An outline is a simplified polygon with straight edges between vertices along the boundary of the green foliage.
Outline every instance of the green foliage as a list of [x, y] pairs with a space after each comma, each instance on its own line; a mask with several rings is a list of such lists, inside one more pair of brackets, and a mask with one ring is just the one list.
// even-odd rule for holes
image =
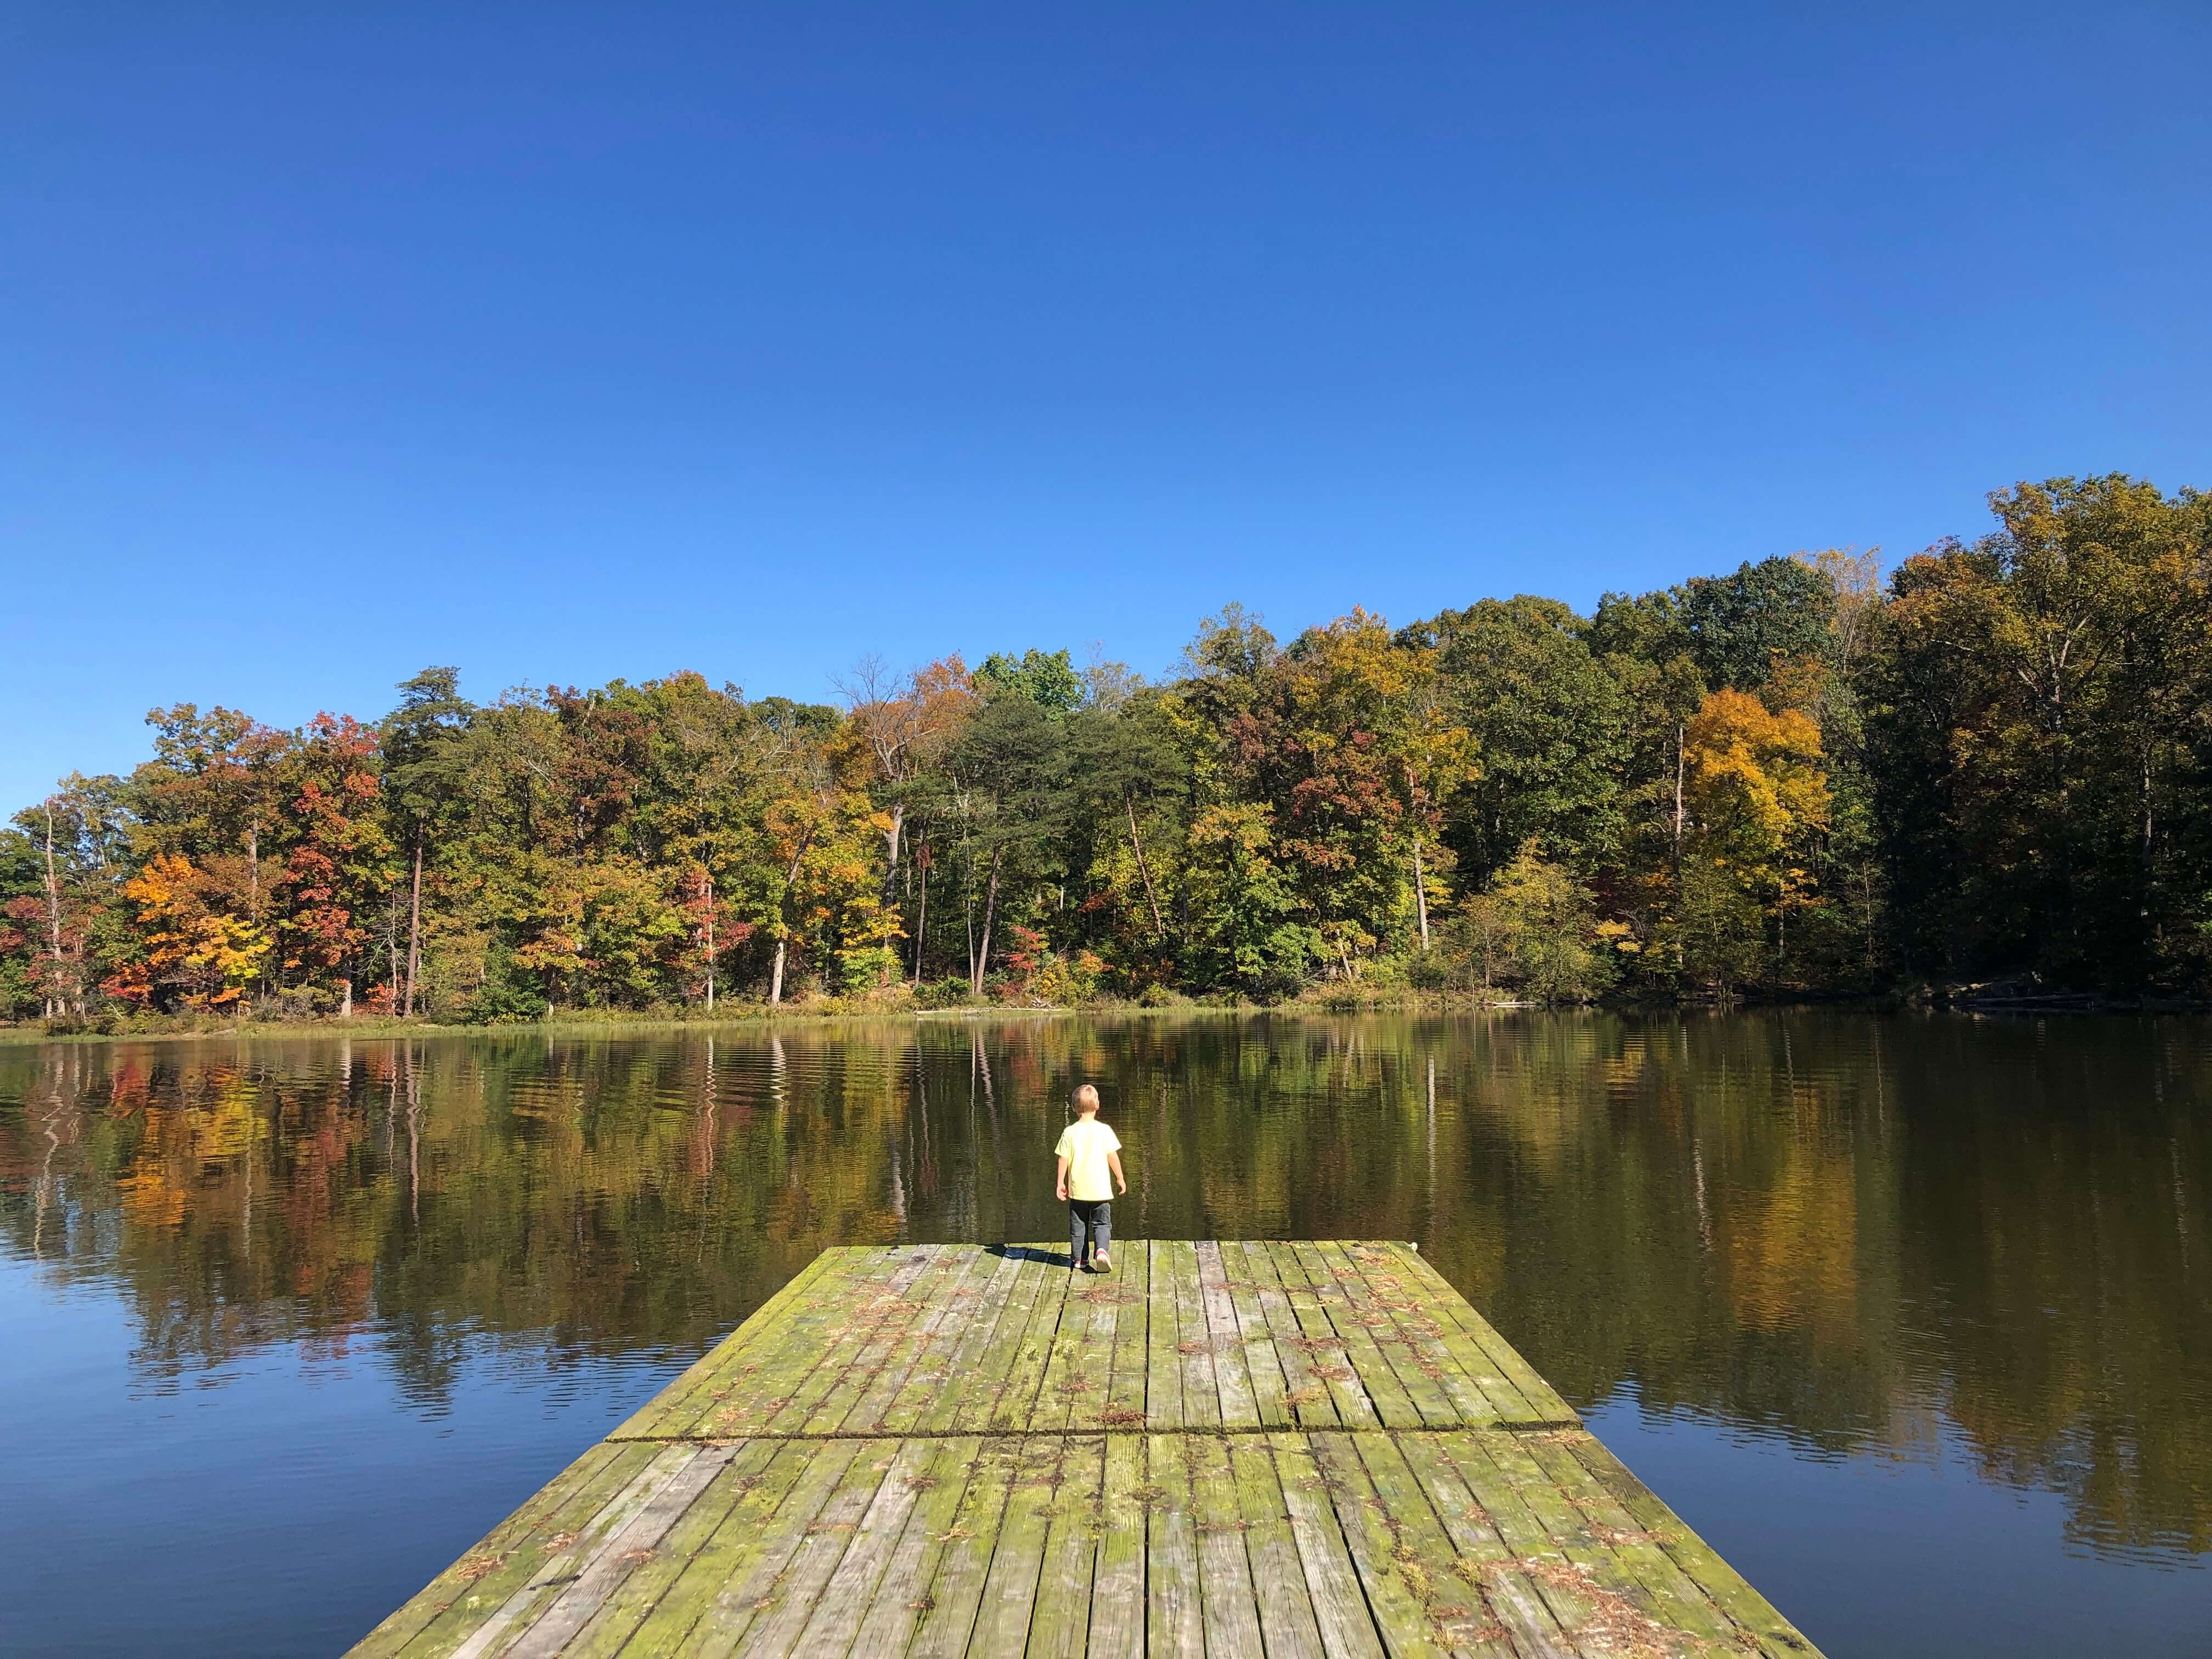
[[2212, 912], [2212, 498], [2188, 490], [2169, 499], [2148, 484], [2117, 476], [2024, 485], [1991, 498], [2000, 528], [1971, 545], [1948, 544], [1905, 562], [1897, 573], [1867, 675], [1869, 764], [1899, 951], [1908, 968], [1929, 974], [2033, 972], [2063, 985], [2200, 992], [2206, 987], [2200, 942]]
[[1836, 594], [1829, 580], [1814, 568], [1797, 560], [1771, 556], [1723, 577], [1694, 578], [1674, 590], [1674, 611], [1691, 655], [1709, 684], [1750, 691], [1765, 684], [1777, 661], [1820, 657], [1832, 645]]
[[1200, 984], [1231, 986], [1262, 999], [1288, 994], [1302, 983], [1310, 964], [1327, 949], [1318, 930], [1297, 919], [1304, 908], [1274, 856], [1273, 828], [1264, 806], [1246, 803], [1219, 805], [1201, 815], [1188, 830], [1185, 887], [1191, 919], [1188, 950]]
[[1197, 634], [1185, 652], [1182, 665], [1183, 678], [1195, 680], [1213, 678], [1255, 679], [1277, 657], [1277, 641], [1258, 616], [1246, 612], [1241, 605], [1231, 603], [1215, 617], [1202, 619]]
[[430, 666], [400, 684], [401, 703], [382, 724], [381, 735], [389, 805], [398, 817], [419, 825], [443, 819], [461, 793], [466, 754], [464, 740], [477, 710], [459, 695], [457, 669]]
[[1621, 679], [1590, 652], [1585, 623], [1562, 603], [1523, 595], [1507, 601], [1483, 600], [1462, 611], [1445, 612], [1419, 629], [1438, 647], [1443, 683], [1474, 743], [1480, 771], [1451, 801], [1455, 848], [1463, 878], [1480, 884], [1508, 861], [1528, 839], [1537, 836], [1580, 869], [1595, 870], [1617, 859], [1621, 846], [1632, 709]]
[[1589, 1000], [1610, 988], [1615, 977], [1614, 948], [1622, 932], [1600, 923], [1595, 897], [1565, 866], [1545, 860], [1532, 837], [1482, 891], [1466, 899], [1449, 936], [1468, 982], [1486, 993], [1506, 989], [1547, 1004]]
[[891, 984], [899, 975], [900, 966], [896, 952], [887, 944], [865, 944], [840, 951], [836, 955], [838, 986], [846, 994], [864, 994]]
[[968, 979], [958, 976], [949, 976], [923, 983], [915, 990], [914, 1000], [916, 1006], [923, 1009], [941, 1010], [964, 1006], [974, 1000]]
[[480, 1025], [533, 1022], [545, 1018], [549, 1012], [547, 1000], [534, 990], [502, 976], [489, 979], [468, 995], [456, 1012], [460, 1023]]
[[1052, 715], [1064, 715], [1085, 702], [1085, 684], [1066, 649], [1048, 653], [1031, 647], [1018, 658], [1006, 653], [991, 653], [974, 672], [977, 689], [988, 696], [1007, 695], [1025, 700]]
[[45, 911], [43, 867], [40, 854], [27, 834], [19, 828], [0, 827], [0, 1018], [16, 1019], [37, 1016], [44, 1011], [45, 1000], [34, 966], [35, 944]]

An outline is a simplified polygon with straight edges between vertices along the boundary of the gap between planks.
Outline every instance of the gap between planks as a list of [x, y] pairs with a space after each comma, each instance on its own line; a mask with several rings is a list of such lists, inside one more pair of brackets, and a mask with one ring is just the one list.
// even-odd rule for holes
[[678, 1444], [716, 1448], [752, 1442], [817, 1443], [963, 1438], [1059, 1438], [1133, 1436], [1260, 1437], [1285, 1431], [1313, 1434], [1447, 1435], [1468, 1432], [1532, 1436], [1585, 1428], [1578, 1419], [1492, 1423], [1420, 1425], [1394, 1427], [1382, 1425], [1238, 1425], [1206, 1424], [1149, 1427], [1143, 1425], [1044, 1428], [993, 1427], [969, 1430], [862, 1430], [771, 1432], [715, 1435], [684, 1433], [610, 1435], [603, 1443], [618, 1445]]

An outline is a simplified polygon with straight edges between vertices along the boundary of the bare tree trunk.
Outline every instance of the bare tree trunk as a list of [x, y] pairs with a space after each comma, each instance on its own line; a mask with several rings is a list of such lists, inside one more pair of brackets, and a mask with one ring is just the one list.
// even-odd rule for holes
[[338, 1016], [342, 1019], [349, 1019], [352, 1014], [353, 988], [353, 980], [350, 976], [341, 979], [341, 1005]]
[[1164, 927], [1143, 848], [1133, 809], [1133, 797], [1125, 790], [1125, 800], [1133, 849], [1155, 927], [1157, 937], [1164, 940]]
[[[924, 971], [923, 955], [926, 945], [927, 910], [929, 866], [918, 860], [919, 887], [917, 923], [914, 944], [913, 982], [917, 988], [921, 985]], [[926, 840], [917, 852], [926, 851]]]
[[[249, 921], [258, 927], [259, 918], [258, 865], [258, 817], [249, 820], [247, 836], [249, 867]], [[270, 988], [270, 975], [267, 963], [269, 958], [264, 957], [256, 987], [257, 994], [265, 996]]]
[[65, 1002], [63, 995], [62, 963], [63, 933], [58, 880], [55, 853], [52, 799], [51, 796], [43, 805], [45, 825], [45, 882], [47, 901], [50, 966], [46, 975], [46, 1015], [49, 1019], [65, 1011]]
[[1413, 838], [1413, 849], [1420, 945], [1422, 951], [1426, 954], [1431, 948], [1431, 933], [1425, 894], [1425, 878], [1421, 853], [1421, 839], [1417, 833]]
[[[887, 860], [881, 895], [881, 903], [885, 913], [896, 916], [898, 913], [897, 879], [901, 866], [901, 845], [905, 809], [902, 804], [893, 804], [890, 829], [886, 831]], [[887, 969], [879, 973], [879, 987], [888, 985]], [[895, 947], [891, 947], [892, 959], [896, 960]]]
[[1674, 805], [1673, 834], [1673, 860], [1676, 876], [1679, 880], [1685, 823], [1684, 790], [1686, 763], [1686, 732], [1682, 723], [1677, 722], [1677, 764], [1674, 791]]
[[390, 895], [387, 905], [386, 945], [391, 1002], [387, 1012], [397, 1013], [401, 989], [401, 973], [396, 938], [397, 894]]
[[419, 962], [420, 905], [423, 845], [422, 829], [418, 822], [414, 853], [410, 902], [410, 938], [406, 974], [404, 1016], [410, 1018], [414, 1013]]
[[886, 832], [887, 861], [882, 897], [886, 909], [892, 906], [895, 898], [896, 878], [899, 869], [903, 822], [905, 808], [902, 803], [892, 807], [890, 826]]
[[714, 1012], [715, 1000], [715, 969], [714, 896], [711, 873], [705, 873], [704, 878], [706, 887], [706, 955], [705, 1006], [709, 1016]]
[[973, 953], [971, 976], [971, 995], [981, 996], [994, 926], [996, 900], [999, 886], [1002, 848], [994, 848], [987, 888], [987, 902], [981, 939]]
[[[771, 1006], [781, 1004], [787, 948], [788, 924], [786, 921], [783, 933], [779, 935], [774, 963], [770, 998]], [[784, 893], [787, 898], [796, 880], [797, 873], [810, 847], [815, 831], [811, 828], [801, 839], [787, 868]], [[781, 900], [779, 905], [781, 914], [782, 904]]]
[[2150, 913], [2154, 865], [2154, 810], [2152, 753], [2147, 746], [2142, 757], [2142, 822], [2140, 851], [2142, 896], [2142, 914], [2147, 917]]

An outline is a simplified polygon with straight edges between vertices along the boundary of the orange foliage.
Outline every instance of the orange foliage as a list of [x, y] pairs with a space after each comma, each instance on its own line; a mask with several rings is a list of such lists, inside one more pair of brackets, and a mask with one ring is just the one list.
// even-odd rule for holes
[[138, 908], [146, 953], [141, 961], [124, 966], [106, 984], [112, 994], [145, 1004], [161, 986], [173, 987], [183, 1006], [199, 1012], [236, 1004], [254, 980], [272, 945], [265, 932], [238, 916], [212, 909], [207, 902], [200, 872], [181, 854], [157, 854], [121, 890]]

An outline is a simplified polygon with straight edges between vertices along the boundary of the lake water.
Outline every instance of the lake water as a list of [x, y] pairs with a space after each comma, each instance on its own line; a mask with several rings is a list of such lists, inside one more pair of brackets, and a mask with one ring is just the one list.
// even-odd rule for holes
[[273, 1037], [193, 1043], [0, 1048], [0, 1650], [94, 1655], [309, 1655], [342, 1650], [829, 1244], [1062, 1237], [1048, 1156], [1073, 1084], [1097, 1081], [1127, 1150], [1116, 1236], [1411, 1238], [1571, 1400], [1608, 1445], [1832, 1656], [2205, 1654], [2212, 1633], [2212, 1022], [2090, 1018], [2014, 1021], [1796, 1012], [1727, 1015], [949, 1019], [611, 1038], [522, 1033], [412, 1042]]

